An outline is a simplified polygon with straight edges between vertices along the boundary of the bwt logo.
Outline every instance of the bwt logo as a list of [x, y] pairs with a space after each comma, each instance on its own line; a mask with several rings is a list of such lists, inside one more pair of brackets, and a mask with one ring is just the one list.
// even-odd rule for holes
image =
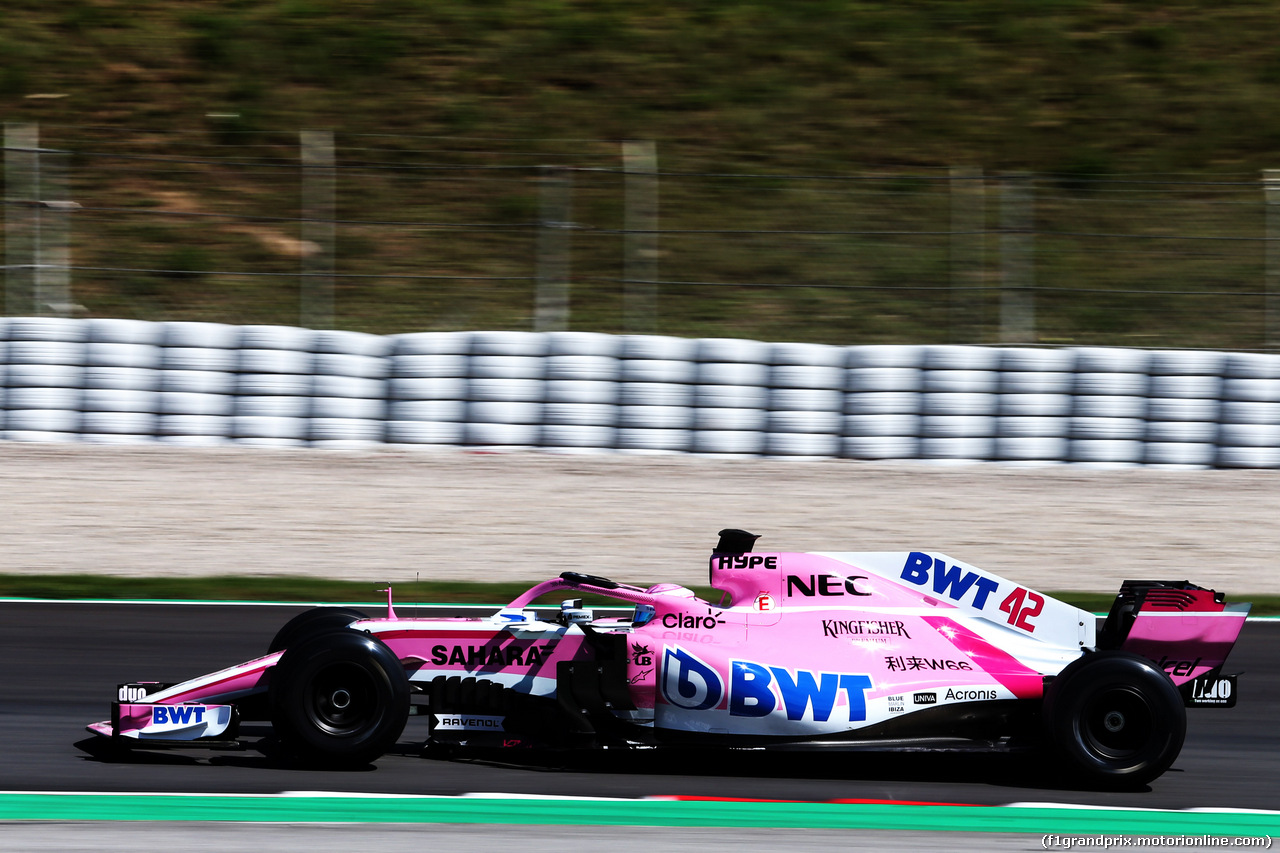
[[171, 706], [157, 705], [152, 707], [152, 725], [188, 725], [192, 723], [199, 724], [203, 722], [204, 707], [187, 705], [175, 705]]
[[949, 567], [941, 560], [921, 552], [910, 552], [900, 577], [918, 586], [924, 586], [930, 582], [932, 572], [932, 591], [940, 595], [945, 595], [952, 600], [959, 602], [972, 590], [973, 596], [971, 603], [975, 608], [983, 609], [990, 594], [998, 590], [998, 582], [973, 572], [963, 572], [956, 564]]
[[[841, 691], [845, 694], [851, 722], [866, 720], [865, 692], [873, 686], [869, 675], [819, 672], [765, 666], [747, 661], [732, 661], [728, 697], [729, 715], [739, 717], [765, 717], [782, 707], [790, 721], [803, 720], [811, 707], [814, 722], [825, 722], [831, 717]], [[670, 704], [686, 710], [699, 711], [716, 708], [725, 697], [724, 679], [715, 669], [685, 650], [667, 647], [664, 653], [662, 683], [663, 696]]]

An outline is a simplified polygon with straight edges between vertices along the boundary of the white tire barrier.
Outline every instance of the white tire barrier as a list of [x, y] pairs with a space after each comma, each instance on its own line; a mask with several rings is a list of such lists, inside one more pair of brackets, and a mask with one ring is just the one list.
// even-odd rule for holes
[[617, 358], [592, 355], [570, 355], [549, 355], [545, 361], [545, 378], [549, 380], [588, 380], [614, 382], [621, 378], [621, 369]]
[[845, 390], [856, 393], [899, 392], [919, 392], [923, 386], [923, 371], [913, 367], [881, 367], [876, 366], [855, 368], [847, 371]]
[[616, 426], [620, 415], [619, 407], [609, 404], [579, 403], [546, 403], [543, 412], [543, 422], [545, 426], [590, 426], [611, 427]]
[[850, 369], [888, 367], [920, 369], [924, 364], [925, 347], [914, 345], [863, 345], [848, 348], [847, 365]]
[[232, 373], [188, 370], [176, 371], [160, 371], [159, 388], [162, 392], [180, 392], [230, 395], [236, 391], [236, 375]]
[[991, 437], [956, 437], [940, 438], [922, 437], [920, 441], [920, 454], [923, 459], [958, 460], [986, 461], [995, 457], [995, 439]]
[[592, 380], [548, 380], [545, 385], [545, 401], [549, 404], [589, 404], [613, 406], [619, 403], [620, 384], [615, 382]]
[[448, 399], [446, 400], [402, 400], [390, 401], [388, 405], [388, 417], [390, 421], [451, 422], [465, 422], [467, 405], [465, 401]]
[[[244, 419], [249, 422], [255, 419], [278, 420], [305, 420], [310, 414], [311, 398], [303, 396], [275, 395], [261, 395], [257, 396], [236, 396], [233, 400], [233, 414], [237, 421]], [[271, 434], [260, 437], [297, 437], [290, 435], [279, 435]]]
[[1182, 441], [1167, 443], [1148, 441], [1144, 463], [1148, 465], [1206, 467], [1213, 466], [1217, 453], [1217, 446], [1211, 442], [1195, 443]]
[[694, 406], [694, 387], [684, 384], [668, 382], [623, 382], [618, 385], [618, 403], [623, 406]]
[[458, 446], [463, 444], [465, 439], [465, 424], [461, 422], [434, 420], [392, 420], [387, 423], [386, 441], [396, 444], [419, 445], [441, 445]]
[[772, 457], [803, 458], [814, 459], [831, 458], [839, 455], [841, 444], [841, 437], [835, 434], [820, 434], [801, 432], [766, 433], [764, 451], [765, 455]]
[[1051, 436], [1009, 435], [995, 438], [994, 459], [1001, 461], [1057, 461], [1067, 458], [1069, 451], [1069, 440], [1061, 436]]
[[216, 393], [168, 392], [161, 392], [158, 396], [158, 410], [163, 415], [185, 415], [227, 418], [234, 413], [234, 398], [229, 395]]
[[236, 371], [238, 364], [238, 354], [236, 350], [189, 347], [166, 347], [161, 350], [161, 367], [166, 370], [185, 370], [231, 372]]
[[639, 452], [681, 453], [690, 451], [692, 443], [692, 431], [680, 429], [663, 429], [629, 428], [618, 428], [617, 437], [617, 445], [620, 450]]
[[922, 395], [921, 406], [921, 413], [927, 415], [965, 415], [974, 416], [985, 415], [989, 416], [997, 414], [999, 407], [999, 396], [995, 394], [975, 393], [927, 393]]
[[0, 318], [0, 427], [14, 439], [143, 444], [155, 436], [167, 442], [213, 447], [228, 438], [259, 446], [352, 449], [382, 444], [547, 447], [566, 452], [695, 453], [780, 457], [919, 458], [941, 462], [992, 459], [1010, 463], [1068, 461], [1096, 467], [1273, 467], [1280, 442], [1280, 355], [1182, 350], [1147, 351], [1102, 347], [1062, 349], [887, 345], [841, 347], [722, 338], [692, 339], [574, 332], [430, 332], [386, 337], [348, 331], [180, 322], [155, 324], [125, 319]]
[[234, 349], [240, 345], [240, 327], [214, 323], [177, 321], [161, 323], [161, 343], [167, 348], [222, 349]]
[[693, 416], [692, 426], [698, 430], [709, 431], [765, 431], [769, 413], [759, 409], [722, 408], [697, 408], [692, 410]]
[[523, 380], [543, 380], [547, 361], [543, 357], [499, 355], [475, 355], [468, 360], [468, 375], [472, 378], [516, 381]]
[[470, 445], [497, 447], [533, 447], [538, 445], [541, 426], [536, 424], [500, 423], [487, 423], [471, 421], [466, 426], [466, 443]]
[[842, 435], [849, 437], [917, 437], [920, 431], [921, 417], [914, 414], [859, 414], [843, 416]]
[[846, 458], [866, 460], [904, 460], [918, 458], [920, 438], [912, 436], [845, 436], [841, 442], [841, 455]]
[[763, 454], [765, 446], [765, 433], [756, 431], [731, 431], [699, 430], [693, 434], [693, 452], [704, 454], [729, 454], [737, 456], [753, 456]]
[[845, 396], [844, 413], [852, 415], [864, 414], [871, 415], [906, 414], [913, 415], [920, 414], [922, 395], [911, 392], [879, 392], [877, 393], [865, 393], [849, 394]]
[[218, 436], [222, 437], [231, 436], [232, 422], [230, 417], [221, 415], [193, 414], [163, 414], [157, 417], [157, 432], [162, 436], [173, 438], [187, 436], [210, 437]]
[[454, 355], [467, 356], [471, 351], [472, 332], [461, 331], [459, 332], [426, 332], [402, 334], [391, 336], [390, 349], [393, 357], [419, 355]]

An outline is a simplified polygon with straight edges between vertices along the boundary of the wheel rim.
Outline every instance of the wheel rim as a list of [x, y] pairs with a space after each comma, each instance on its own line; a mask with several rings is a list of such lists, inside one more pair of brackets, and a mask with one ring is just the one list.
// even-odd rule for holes
[[1139, 691], [1125, 685], [1102, 690], [1089, 699], [1080, 720], [1080, 735], [1092, 753], [1105, 760], [1120, 761], [1142, 755], [1151, 738], [1154, 714], [1149, 702]]
[[362, 667], [352, 664], [345, 663], [328, 666], [315, 674], [308, 687], [304, 707], [308, 720], [319, 729], [333, 736], [349, 736], [361, 733], [377, 716], [379, 705], [377, 698], [377, 685], [372, 674]]

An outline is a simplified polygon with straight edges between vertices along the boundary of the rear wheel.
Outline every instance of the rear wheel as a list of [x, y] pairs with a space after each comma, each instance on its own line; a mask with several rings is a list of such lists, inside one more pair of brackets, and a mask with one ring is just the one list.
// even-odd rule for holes
[[289, 648], [272, 671], [269, 691], [273, 726], [283, 745], [301, 760], [325, 766], [359, 766], [375, 760], [395, 744], [405, 725], [409, 710], [409, 685], [403, 667], [392, 651], [377, 639], [362, 632], [341, 630], [311, 638]]
[[1045, 696], [1045, 718], [1050, 739], [1068, 766], [1090, 783], [1106, 787], [1134, 787], [1144, 785], [1167, 771], [1180, 752], [1185, 736], [1186, 717], [1182, 697], [1166, 673], [1144, 658], [1118, 650], [1093, 653], [1072, 663], [1050, 683]]
[[362, 611], [346, 607], [316, 607], [305, 611], [289, 620], [276, 634], [268, 648], [268, 654], [281, 651], [315, 636], [347, 627], [351, 622], [368, 617]]

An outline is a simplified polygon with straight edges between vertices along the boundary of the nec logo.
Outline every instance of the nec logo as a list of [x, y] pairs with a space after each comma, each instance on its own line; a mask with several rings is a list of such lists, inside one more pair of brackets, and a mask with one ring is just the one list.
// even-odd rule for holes
[[948, 567], [943, 561], [921, 552], [910, 552], [900, 576], [900, 578], [918, 586], [924, 586], [929, 583], [932, 571], [932, 591], [959, 603], [971, 590], [973, 595], [971, 603], [975, 608], [981, 609], [985, 607], [989, 595], [998, 590], [998, 582], [971, 572], [964, 572], [957, 566]]
[[858, 596], [869, 596], [873, 593], [858, 590], [855, 582], [859, 580], [866, 580], [865, 576], [853, 576], [846, 578], [828, 575], [810, 575], [807, 579], [793, 575], [787, 575], [787, 595], [791, 597], [796, 595], [797, 590], [801, 596], [812, 597], [816, 595], [831, 597], [847, 595]]
[[814, 722], [825, 722], [830, 719], [841, 692], [845, 694], [849, 722], [866, 720], [865, 692], [873, 686], [869, 675], [793, 670], [737, 660], [730, 662], [731, 673], [727, 693], [722, 675], [708, 664], [681, 648], [667, 647], [664, 653], [661, 687], [663, 696], [669, 704], [690, 711], [715, 710], [726, 696], [729, 716], [755, 718], [768, 716], [781, 707], [789, 721], [803, 721], [811, 708]]

